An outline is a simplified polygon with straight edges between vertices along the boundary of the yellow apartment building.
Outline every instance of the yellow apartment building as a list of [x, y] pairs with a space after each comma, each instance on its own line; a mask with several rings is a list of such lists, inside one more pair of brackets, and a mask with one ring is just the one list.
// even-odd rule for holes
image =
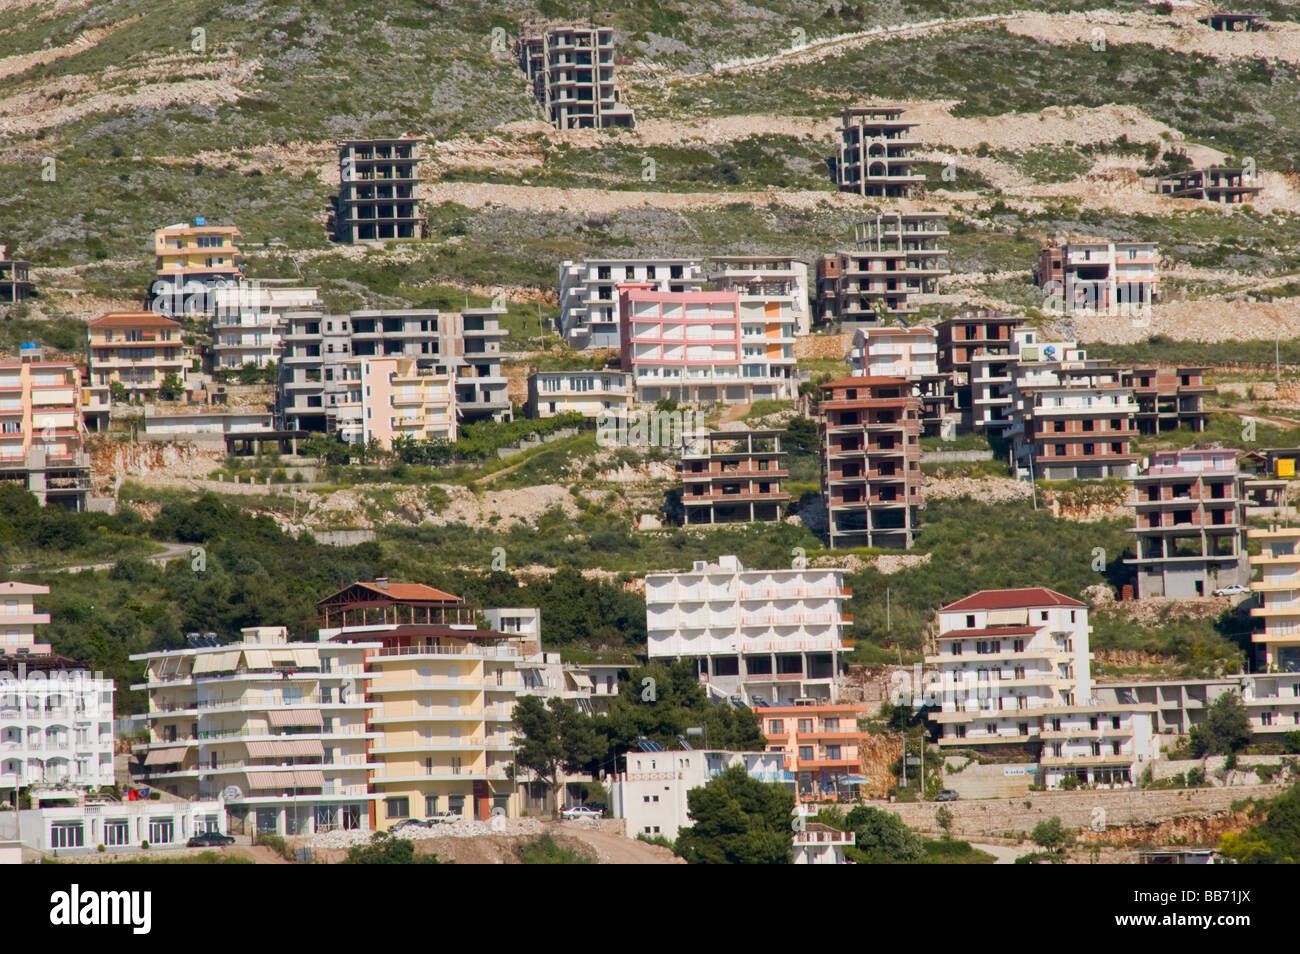
[[517, 787], [507, 770], [514, 757], [512, 714], [522, 681], [517, 665], [523, 657], [538, 652], [535, 641], [478, 627], [475, 612], [459, 597], [422, 584], [394, 583], [380, 579], [370, 582], [356, 582], [319, 602], [320, 640], [324, 642], [381, 644], [365, 653], [371, 727], [382, 735], [370, 748], [373, 826], [382, 830], [408, 818], [425, 819], [447, 812], [484, 820], [499, 811], [513, 818], [521, 811]]
[[[196, 218], [193, 226], [182, 223], [154, 230], [156, 276], [153, 292], [156, 297], [202, 291], [211, 287], [235, 282], [241, 277], [239, 239], [242, 235], [235, 226], [211, 226], [202, 218]], [[208, 307], [199, 307], [199, 311], [210, 311]]]

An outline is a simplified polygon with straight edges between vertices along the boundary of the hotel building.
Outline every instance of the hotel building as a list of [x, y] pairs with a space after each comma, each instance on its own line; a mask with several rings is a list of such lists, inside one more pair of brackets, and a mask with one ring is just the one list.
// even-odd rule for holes
[[766, 751], [782, 754], [785, 769], [793, 774], [796, 781], [796, 793], [801, 800], [834, 799], [843, 789], [840, 780], [847, 776], [860, 776], [862, 772], [862, 747], [869, 734], [859, 729], [859, 720], [867, 718], [873, 713], [869, 706], [853, 704], [823, 705], [766, 706], [756, 710], [761, 729], [767, 740]]
[[115, 382], [126, 390], [126, 400], [131, 403], [157, 399], [163, 383], [172, 375], [183, 382], [192, 361], [185, 353], [180, 323], [153, 312], [111, 312], [89, 322], [87, 326], [88, 352], [89, 400], [84, 411], [88, 415], [107, 415], [112, 402], [111, 391]]

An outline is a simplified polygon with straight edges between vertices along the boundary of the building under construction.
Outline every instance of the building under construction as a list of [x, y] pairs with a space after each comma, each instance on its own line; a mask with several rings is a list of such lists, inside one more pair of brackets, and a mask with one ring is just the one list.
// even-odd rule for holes
[[933, 293], [938, 279], [948, 274], [946, 251], [939, 244], [948, 234], [944, 214], [937, 212], [902, 213], [890, 211], [877, 213], [856, 225], [854, 248], [824, 255], [817, 262], [817, 283], [816, 318], [826, 321], [878, 323], [884, 318], [904, 319], [918, 311], [916, 296]]
[[917, 124], [903, 119], [904, 108], [892, 106], [847, 107], [842, 114], [836, 163], [836, 182], [841, 190], [866, 196], [897, 197], [907, 196], [925, 181], [925, 176], [912, 173], [912, 150], [922, 144], [911, 133]]
[[517, 41], [515, 50], [520, 66], [533, 86], [534, 95], [550, 122], [558, 129], [634, 127], [633, 111], [620, 101], [615, 79], [614, 37], [612, 28], [592, 25], [569, 24], [565, 25], [525, 25], [525, 34]]

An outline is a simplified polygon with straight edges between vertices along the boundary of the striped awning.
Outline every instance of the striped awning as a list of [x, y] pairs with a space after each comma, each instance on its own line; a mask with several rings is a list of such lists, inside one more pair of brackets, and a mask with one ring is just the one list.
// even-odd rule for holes
[[145, 756], [144, 765], [152, 765], [179, 764], [185, 757], [187, 746], [150, 750]]
[[262, 791], [293, 787], [293, 772], [248, 772], [248, 785], [251, 790], [262, 790]]
[[323, 772], [319, 770], [309, 770], [307, 771], [298, 771], [293, 773], [296, 787], [301, 788], [323, 788], [325, 784]]
[[259, 741], [246, 743], [249, 757], [257, 758], [293, 757], [302, 756], [324, 758], [324, 749], [320, 740], [286, 740], [284, 741]]
[[268, 713], [269, 724], [274, 727], [303, 726], [323, 726], [323, 721], [320, 711], [316, 709], [271, 709]]
[[196, 675], [215, 672], [230, 672], [236, 669], [240, 653], [233, 651], [223, 651], [225, 652], [207, 653], [201, 654], [196, 657], [192, 671]]

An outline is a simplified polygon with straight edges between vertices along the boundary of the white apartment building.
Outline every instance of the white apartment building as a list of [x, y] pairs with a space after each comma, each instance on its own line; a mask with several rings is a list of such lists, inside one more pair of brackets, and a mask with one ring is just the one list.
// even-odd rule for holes
[[645, 283], [620, 285], [620, 312], [623, 328], [620, 350], [621, 368], [632, 373], [637, 401], [651, 403], [669, 397], [685, 403], [729, 403], [794, 397], [794, 317], [787, 302], [742, 302], [738, 292], [658, 292]]
[[236, 286], [220, 286], [212, 290], [213, 312], [211, 329], [212, 339], [213, 371], [237, 370], [249, 363], [262, 368], [280, 361], [282, 336], [290, 313], [301, 312], [320, 317], [322, 305], [316, 288], [298, 287], [260, 281], [241, 281]]
[[367, 698], [370, 676], [365, 667], [366, 650], [377, 649], [380, 643], [289, 642], [285, 627], [244, 628], [242, 642], [139, 654], [129, 658], [146, 664], [146, 681], [131, 688], [147, 691], [149, 741], [135, 747], [147, 783], [188, 799], [223, 798], [231, 829], [240, 833], [308, 834], [337, 828], [366, 830], [371, 822], [368, 773], [378, 765], [368, 759], [368, 743], [381, 737], [367, 725], [374, 706]]
[[1040, 341], [1036, 329], [1021, 328], [1013, 330], [1008, 350], [1004, 353], [990, 353], [982, 349], [971, 356], [970, 388], [974, 428], [1001, 434], [1011, 425], [1010, 415], [1016, 396], [1016, 386], [1056, 383], [1050, 371], [1061, 364], [1086, 361], [1086, 352], [1074, 341]]
[[890, 326], [878, 328], [863, 328], [856, 331], [848, 358], [855, 376], [878, 377], [919, 377], [939, 374], [937, 332], [933, 329]]
[[8, 834], [21, 836], [21, 842], [27, 847], [61, 856], [95, 852], [100, 845], [111, 851], [147, 847], [151, 850], [184, 847], [190, 837], [207, 832], [227, 833], [224, 803], [214, 799], [189, 801], [161, 800], [116, 801], [112, 799], [87, 797], [80, 803], [0, 814], [0, 838]]
[[842, 636], [851, 619], [843, 614], [843, 605], [851, 593], [843, 585], [844, 570], [831, 568], [776, 570], [747, 570], [735, 556], [721, 556], [715, 564], [697, 560], [691, 571], [647, 574], [646, 581], [648, 653], [649, 659], [690, 659], [707, 691], [714, 697], [787, 704], [804, 699], [836, 702], [836, 681], [843, 653], [849, 650]]
[[941, 726], [940, 748], [980, 748], [990, 751], [1023, 752], [1028, 759], [1036, 747], [1045, 786], [1056, 789], [1068, 773], [1090, 784], [1129, 786], [1137, 781], [1143, 763], [1156, 757], [1155, 705], [1098, 703], [1090, 674], [1088, 605], [1049, 589], [1035, 588], [982, 591], [940, 608], [936, 652], [926, 657], [926, 663], [937, 668], [941, 710], [929, 716]]
[[573, 348], [620, 348], [619, 285], [625, 282], [651, 283], [656, 290], [668, 292], [697, 291], [702, 287], [703, 271], [700, 261], [690, 259], [585, 259], [578, 261], [563, 261], [559, 267], [559, 306], [558, 331]]
[[628, 372], [613, 370], [566, 370], [562, 371], [536, 371], [529, 375], [527, 413], [530, 418], [544, 418], [577, 412], [587, 418], [612, 417], [626, 417], [631, 411], [633, 395], [632, 378]]
[[844, 848], [855, 845], [856, 835], [851, 831], [842, 831], [820, 823], [809, 823], [801, 830], [794, 831], [792, 848], [792, 864], [807, 865], [836, 864], [845, 864]]
[[708, 281], [720, 290], [737, 292], [740, 296], [742, 308], [747, 311], [763, 308], [765, 314], [781, 315], [786, 312], [792, 316], [796, 335], [807, 335], [811, 330], [809, 270], [807, 262], [788, 256], [719, 256], [708, 259]]
[[113, 681], [91, 673], [74, 661], [51, 651], [50, 644], [37, 640], [37, 628], [49, 623], [50, 614], [35, 609], [35, 596], [48, 594], [50, 587], [9, 581], [1, 583], [0, 644], [0, 790], [44, 786], [95, 788], [114, 784], [113, 749]]
[[1242, 679], [1242, 698], [1250, 714], [1251, 727], [1257, 738], [1277, 738], [1281, 733], [1300, 731], [1300, 527], [1273, 526], [1266, 529], [1249, 529], [1246, 537], [1260, 541], [1260, 554], [1250, 557], [1250, 565], [1260, 567], [1260, 579], [1249, 584], [1258, 604], [1251, 609], [1251, 615], [1263, 621], [1262, 631], [1252, 634], [1257, 653], [1251, 673]]
[[614, 817], [626, 820], [625, 832], [629, 838], [659, 836], [675, 842], [681, 829], [692, 826], [687, 797], [691, 790], [705, 786], [712, 779], [734, 765], [743, 765], [750, 776], [760, 781], [793, 787], [793, 774], [785, 771], [781, 753], [714, 750], [626, 752], [626, 770], [613, 776], [610, 782], [610, 807]]
[[608, 712], [610, 699], [618, 695], [620, 672], [627, 667], [614, 664], [579, 664], [563, 663], [559, 653], [541, 651], [541, 611], [536, 608], [485, 608], [481, 612], [490, 629], [538, 647], [537, 652], [520, 656], [515, 664], [521, 680], [518, 696], [535, 695], [547, 698], [559, 697], [570, 701], [580, 711], [590, 714]]

